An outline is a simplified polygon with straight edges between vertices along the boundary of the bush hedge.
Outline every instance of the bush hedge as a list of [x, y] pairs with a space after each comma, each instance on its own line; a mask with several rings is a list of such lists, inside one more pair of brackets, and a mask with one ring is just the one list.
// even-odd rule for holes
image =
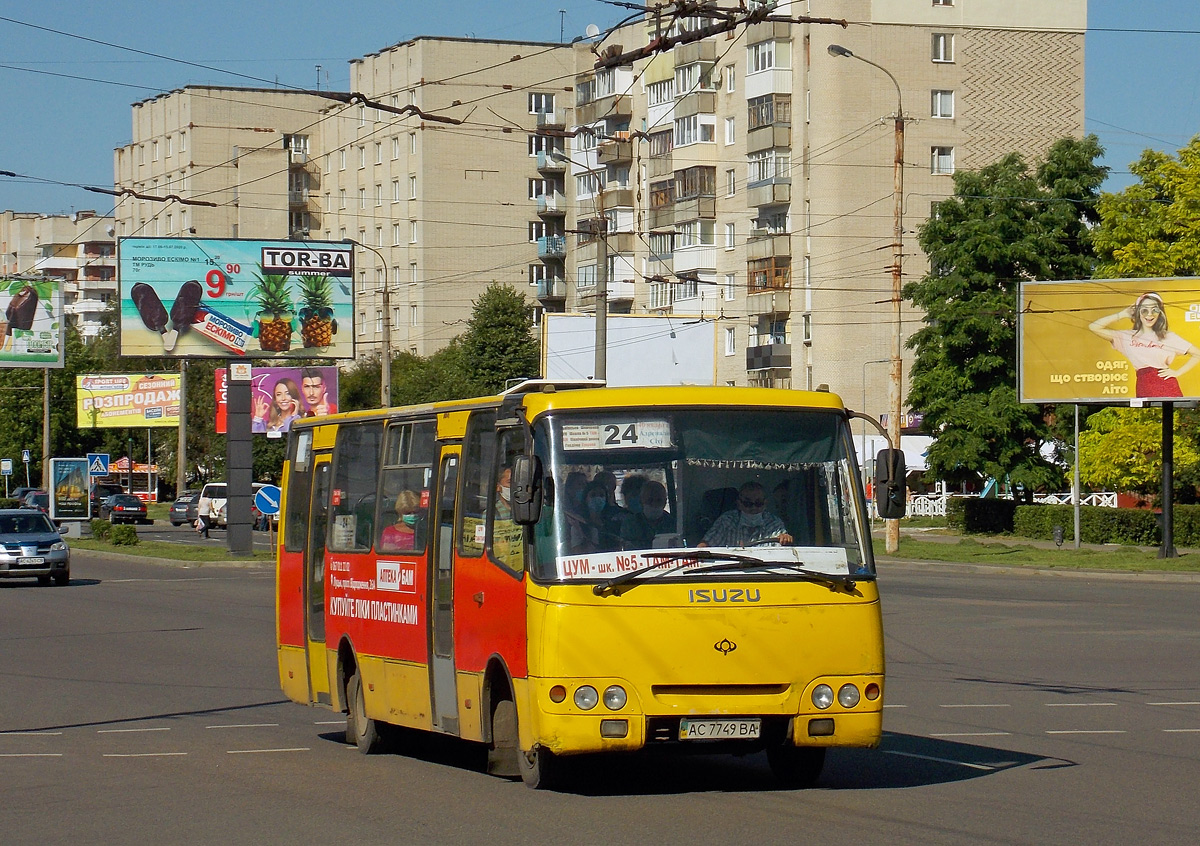
[[948, 499], [946, 509], [948, 526], [967, 533], [984, 534], [1011, 533], [1014, 529], [1014, 513], [1017, 506], [1014, 500], [958, 497]]
[[105, 541], [109, 539], [110, 532], [112, 527], [109, 521], [101, 519], [92, 519], [90, 522], [90, 527], [93, 537], [98, 540]]
[[[1083, 543], [1110, 543], [1155, 546], [1161, 542], [1159, 514], [1144, 509], [1112, 508], [1082, 506], [1080, 510], [1080, 536]], [[1062, 525], [1064, 541], [1074, 541], [1074, 526], [1073, 505], [1024, 505], [1017, 507], [1014, 522], [1014, 533], [1020, 536], [1044, 540], [1053, 540], [1053, 526]], [[1174, 541], [1177, 545], [1192, 546], [1200, 544], [1200, 506], [1176, 506], [1174, 510]]]
[[110, 528], [109, 539], [114, 546], [136, 545], [140, 542], [135, 528], [130, 525], [117, 525]]
[[9, 497], [0, 497], [0, 508], [21, 508], [21, 501], [17, 499]]

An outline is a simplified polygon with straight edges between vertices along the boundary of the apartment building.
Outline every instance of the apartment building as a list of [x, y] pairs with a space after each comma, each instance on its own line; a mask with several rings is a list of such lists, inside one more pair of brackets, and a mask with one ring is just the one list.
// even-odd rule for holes
[[316, 94], [278, 89], [189, 86], [132, 104], [132, 141], [114, 150], [115, 186], [153, 197], [174, 197], [214, 204], [210, 206], [118, 196], [115, 212], [118, 236], [233, 238], [299, 238], [313, 225], [319, 174], [309, 160], [310, 138], [331, 100]]
[[[538, 134], [539, 128], [565, 129], [578, 62], [590, 54], [583, 48], [555, 44], [422, 37], [386, 48], [351, 62], [351, 88], [385, 109], [359, 104], [333, 111], [320, 126], [322, 226], [318, 237], [337, 240], [350, 238], [366, 246], [358, 252], [358, 341], [367, 349], [376, 348], [388, 319], [394, 348], [429, 355], [461, 333], [474, 301], [494, 281], [540, 296], [544, 307], [561, 310], [567, 293], [563, 272], [565, 230], [574, 223], [564, 192], [564, 138]], [[389, 291], [387, 316], [381, 294], [386, 284]]]
[[99, 215], [94, 211], [78, 211], [70, 215], [54, 215], [26, 212], [0, 211], [0, 277], [19, 276], [49, 276], [63, 280], [64, 315], [67, 321], [76, 326], [85, 338], [96, 336], [100, 331], [102, 314], [116, 293], [116, 267], [113, 217]]
[[[613, 68], [582, 68], [576, 79], [573, 124], [586, 128], [571, 140], [567, 193], [586, 231], [588, 217], [608, 217], [608, 280], [610, 309], [684, 314], [719, 320], [718, 380], [723, 383], [808, 388], [824, 384], [872, 414], [885, 413], [889, 359], [897, 330], [892, 309], [895, 118], [902, 101], [905, 131], [903, 218], [903, 279], [919, 279], [928, 269], [915, 235], [933, 203], [951, 194], [955, 169], [980, 167], [1013, 150], [1036, 158], [1058, 137], [1082, 134], [1085, 0], [831, 0], [773, 4], [780, 16], [817, 15], [850, 20], [850, 27], [766, 21], [695, 41]], [[570, 240], [565, 260], [569, 309], [594, 310], [597, 238], [583, 233]], [[628, 53], [662, 34], [683, 35], [713, 21], [695, 17], [663, 32], [651, 19], [626, 27], [604, 42]], [[920, 315], [906, 308], [900, 329], [906, 339], [918, 327]], [[835, 43], [887, 70], [827, 51]]]

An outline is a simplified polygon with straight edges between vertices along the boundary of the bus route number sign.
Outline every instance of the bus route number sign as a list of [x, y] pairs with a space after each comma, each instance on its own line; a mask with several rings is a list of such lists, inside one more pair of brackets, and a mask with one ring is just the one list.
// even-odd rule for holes
[[669, 421], [664, 420], [613, 420], [595, 424], [567, 424], [562, 427], [563, 449], [569, 451], [640, 448], [645, 449], [667, 448], [671, 447], [671, 434]]

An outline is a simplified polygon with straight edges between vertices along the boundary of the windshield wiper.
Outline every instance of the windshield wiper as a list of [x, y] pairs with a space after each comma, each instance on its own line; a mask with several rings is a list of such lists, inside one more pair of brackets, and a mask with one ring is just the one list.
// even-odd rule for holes
[[[864, 578], [869, 580], [874, 577], [867, 574], [857, 576], [825, 573], [804, 568], [800, 563], [781, 561], [765, 561], [747, 556], [737, 556], [735, 560], [698, 569], [692, 572], [703, 573], [711, 573], [726, 570], [784, 568], [793, 573], [835, 591], [842, 590], [855, 593], [857, 581]], [[747, 563], [751, 567], [744, 567]], [[735, 559], [734, 555], [728, 558]]]

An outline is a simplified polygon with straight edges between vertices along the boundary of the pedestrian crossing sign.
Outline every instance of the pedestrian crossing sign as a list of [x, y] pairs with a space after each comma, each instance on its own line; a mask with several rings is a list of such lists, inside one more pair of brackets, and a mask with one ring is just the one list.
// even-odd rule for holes
[[89, 470], [89, 476], [109, 476], [110, 458], [109, 454], [89, 453], [87, 459]]

